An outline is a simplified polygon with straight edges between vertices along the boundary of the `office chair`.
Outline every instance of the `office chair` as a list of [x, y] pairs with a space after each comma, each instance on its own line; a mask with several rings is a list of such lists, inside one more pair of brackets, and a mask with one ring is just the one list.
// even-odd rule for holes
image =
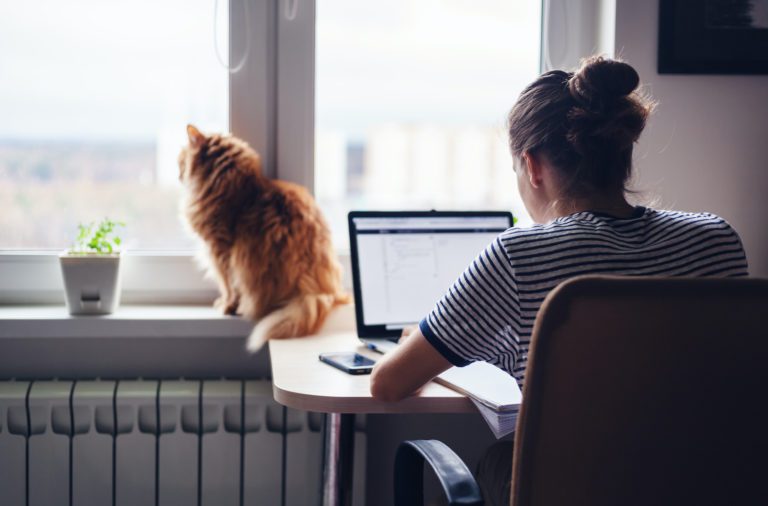
[[[510, 502], [513, 506], [564, 505], [735, 505], [768, 504], [768, 337], [768, 280], [746, 279], [637, 278], [590, 276], [566, 281], [550, 293], [542, 305], [534, 327], [514, 447]], [[411, 441], [401, 444], [395, 463], [395, 504], [418, 504], [421, 499], [421, 473], [412, 471], [426, 460], [438, 474], [450, 504], [483, 504], [475, 481], [458, 457], [440, 442]]]

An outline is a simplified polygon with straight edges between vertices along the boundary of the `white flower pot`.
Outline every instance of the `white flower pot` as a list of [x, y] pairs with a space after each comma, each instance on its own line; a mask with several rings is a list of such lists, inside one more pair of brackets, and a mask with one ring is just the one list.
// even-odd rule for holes
[[105, 254], [73, 254], [67, 251], [59, 255], [65, 290], [66, 302], [71, 315], [90, 315], [109, 314], [115, 311], [119, 304], [121, 288], [120, 271], [120, 263], [121, 253]]

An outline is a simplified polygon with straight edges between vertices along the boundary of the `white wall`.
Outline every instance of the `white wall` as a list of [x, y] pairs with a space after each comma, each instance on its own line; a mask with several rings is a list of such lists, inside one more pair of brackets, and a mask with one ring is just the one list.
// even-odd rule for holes
[[594, 54], [614, 54], [614, 38], [616, 0], [542, 0], [543, 31], [542, 48], [540, 61], [542, 72], [557, 69], [572, 69], [578, 67], [581, 59]]
[[686, 75], [659, 75], [656, 70], [657, 51], [658, 1], [616, 0], [615, 52], [636, 68], [651, 94], [659, 102], [658, 107], [641, 138], [635, 157], [636, 188], [647, 191], [646, 196], [660, 198], [657, 207], [696, 211], [710, 211], [727, 219], [740, 234], [748, 255], [751, 276], [768, 277], [768, 76]]

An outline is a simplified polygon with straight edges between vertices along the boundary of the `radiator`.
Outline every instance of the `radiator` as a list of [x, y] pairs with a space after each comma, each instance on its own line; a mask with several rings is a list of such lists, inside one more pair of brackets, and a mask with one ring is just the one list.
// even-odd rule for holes
[[[324, 415], [287, 409], [273, 402], [270, 381], [214, 380], [131, 380], [109, 381], [0, 381], [0, 506], [188, 506], [315, 505], [321, 503], [322, 462]], [[354, 505], [365, 504], [365, 435], [363, 418], [355, 435]]]

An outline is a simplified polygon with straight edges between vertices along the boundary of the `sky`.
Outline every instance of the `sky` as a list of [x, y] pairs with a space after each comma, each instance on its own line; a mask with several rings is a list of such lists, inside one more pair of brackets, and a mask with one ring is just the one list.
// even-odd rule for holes
[[[226, 56], [226, 0], [219, 2], [218, 18], [212, 0], [38, 0], [36, 2], [0, 2], [0, 138], [35, 139], [153, 140], [163, 132], [191, 121], [219, 131], [227, 128], [227, 72], [215, 57], [214, 24], [218, 20], [219, 47]], [[535, 77], [538, 64], [539, 2], [528, 0], [391, 0], [381, 5], [368, 0], [317, 0], [317, 127], [342, 131], [359, 138], [374, 124], [393, 122], [425, 122], [443, 124], [500, 124], [523, 85]]]
[[[214, 0], [37, 0], [33, 2], [3, 2], [0, 11], [0, 137], [25, 138], [151, 140], [164, 125], [189, 119], [226, 128], [227, 118], [227, 72], [217, 61], [213, 47]], [[219, 20], [226, 20], [227, 1], [223, 1]], [[222, 30], [222, 51], [227, 54], [226, 30]]]

